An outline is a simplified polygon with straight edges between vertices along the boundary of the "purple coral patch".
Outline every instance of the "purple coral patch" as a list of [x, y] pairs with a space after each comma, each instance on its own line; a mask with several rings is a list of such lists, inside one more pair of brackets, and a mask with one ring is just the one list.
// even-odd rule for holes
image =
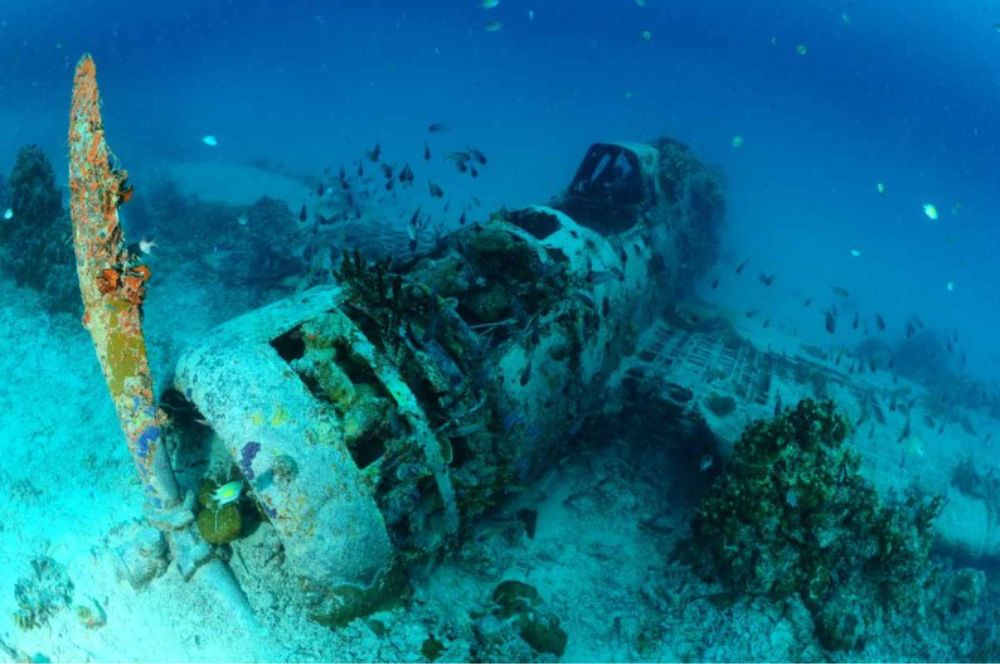
[[260, 450], [261, 446], [259, 442], [251, 441], [245, 444], [241, 451], [240, 468], [246, 479], [251, 482], [254, 478], [254, 473], [252, 469], [252, 463], [257, 454]]
[[153, 425], [148, 427], [141, 432], [137, 438], [136, 443], [136, 452], [139, 457], [144, 459], [148, 456], [151, 446], [155, 445], [161, 435], [161, 429], [157, 426]]

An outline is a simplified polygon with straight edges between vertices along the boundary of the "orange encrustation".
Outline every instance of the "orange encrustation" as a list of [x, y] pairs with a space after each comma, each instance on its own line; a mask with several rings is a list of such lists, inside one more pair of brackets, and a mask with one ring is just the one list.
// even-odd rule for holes
[[160, 510], [173, 506], [179, 501], [179, 491], [163, 443], [163, 431], [167, 416], [156, 406], [142, 325], [142, 306], [150, 273], [128, 250], [119, 221], [118, 206], [131, 197], [131, 187], [126, 184], [127, 173], [112, 164], [112, 155], [105, 141], [95, 63], [89, 55], [84, 55], [76, 66], [69, 126], [69, 181], [74, 245], [80, 289], [85, 311], [83, 321], [90, 334], [142, 485], [148, 506]]

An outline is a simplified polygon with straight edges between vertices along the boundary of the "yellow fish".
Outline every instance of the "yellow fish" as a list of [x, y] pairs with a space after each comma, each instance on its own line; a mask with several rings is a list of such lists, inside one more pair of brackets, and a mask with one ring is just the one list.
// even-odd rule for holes
[[220, 508], [225, 505], [237, 501], [241, 495], [242, 489], [242, 480], [235, 480], [223, 485], [219, 487], [211, 494], [211, 499], [216, 503], [216, 508]]

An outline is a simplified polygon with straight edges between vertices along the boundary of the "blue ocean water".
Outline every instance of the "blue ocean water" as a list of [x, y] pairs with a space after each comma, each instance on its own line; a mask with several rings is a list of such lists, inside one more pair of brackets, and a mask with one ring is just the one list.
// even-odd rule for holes
[[[997, 94], [997, 31], [985, 3], [942, 7], [890, 3], [753, 3], [505, 2], [491, 11], [470, 3], [152, 3], [125, 11], [116, 3], [6, 3], [2, 27], [3, 153], [27, 141], [40, 143], [50, 155], [63, 155], [67, 84], [79, 53], [92, 52], [99, 63], [110, 123], [118, 129], [115, 147], [136, 174], [159, 158], [203, 158], [207, 151], [197, 138], [208, 133], [220, 137], [211, 159], [267, 158], [306, 172], [341, 163], [380, 141], [388, 153], [418, 155], [427, 123], [446, 122], [454, 126], [453, 143], [474, 142], [493, 158], [489, 179], [478, 184], [484, 202], [514, 206], [544, 199], [567, 182], [584, 147], [594, 140], [639, 140], [661, 134], [676, 135], [726, 171], [730, 186], [729, 256], [734, 263], [752, 255], [756, 268], [782, 274], [776, 288], [761, 295], [737, 292], [732, 304], [767, 304], [806, 334], [822, 330], [815, 318], [786, 303], [837, 284], [855, 293], [862, 310], [879, 310], [898, 329], [915, 313], [942, 331], [963, 330], [971, 373], [996, 379], [1000, 358], [992, 340], [998, 297], [994, 281], [997, 128], [992, 116]], [[942, 216], [933, 224], [921, 212], [926, 201], [936, 205]], [[489, 19], [504, 23], [496, 34], [482, 30]], [[730, 145], [736, 134], [746, 141], [739, 150]]]
[[[109, 140], [142, 199], [169, 166], [261, 163], [299, 178], [326, 178], [344, 165], [350, 172], [378, 144], [386, 161], [411, 163], [441, 185], [451, 208], [434, 214], [451, 229], [474, 197], [479, 221], [491, 210], [546, 202], [567, 186], [588, 146], [598, 141], [647, 141], [665, 134], [678, 139], [726, 176], [727, 217], [719, 261], [696, 285], [695, 294], [742, 322], [748, 310], [788, 337], [835, 351], [861, 342], [853, 315], [875, 334], [877, 315], [886, 323], [885, 342], [902, 344], [914, 319], [934, 335], [944, 366], [996, 402], [1000, 388], [1000, 268], [1000, 122], [1000, 9], [988, 2], [934, 3], [895, 0], [843, 1], [502, 0], [493, 8], [475, 0], [349, 0], [121, 2], [117, 0], [0, 0], [0, 172], [9, 174], [20, 146], [35, 143], [51, 158], [59, 187], [67, 187], [67, 123], [74, 66], [84, 52], [96, 60]], [[243, 307], [229, 303], [188, 301], [208, 313], [172, 340], [179, 310], [152, 291], [147, 318], [154, 367], [165, 381], [182, 345]], [[473, 146], [489, 159], [475, 180], [456, 172], [440, 157]], [[233, 228], [206, 218], [196, 237], [208, 247], [224, 246]], [[105, 441], [118, 441], [110, 405], [97, 408]], [[596, 660], [620, 656], [590, 644], [568, 658]], [[44, 391], [43, 376], [29, 384], [3, 386], [7, 393]], [[746, 655], [738, 651], [695, 651], [694, 659]], [[824, 311], [839, 307], [837, 330], [824, 329]], [[989, 441], [997, 421], [987, 419], [974, 438]], [[343, 659], [367, 659], [390, 651], [345, 652]], [[100, 387], [94, 362], [80, 383]], [[172, 250], [160, 236], [151, 263]], [[88, 342], [75, 338], [82, 362], [90, 362]], [[138, 225], [133, 238], [164, 235]], [[448, 131], [428, 133], [432, 123], [446, 123]], [[650, 658], [627, 649], [620, 659]], [[683, 655], [668, 649], [651, 658]], [[424, 164], [425, 145], [435, 158]], [[767, 287], [758, 276], [776, 276]], [[129, 232], [130, 209], [122, 211]]]

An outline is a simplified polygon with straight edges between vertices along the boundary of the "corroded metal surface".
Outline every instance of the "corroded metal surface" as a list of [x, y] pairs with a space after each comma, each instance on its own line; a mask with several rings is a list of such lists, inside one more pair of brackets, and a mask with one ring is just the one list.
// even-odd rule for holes
[[[460, 526], [486, 514], [501, 497], [558, 464], [575, 433], [605, 407], [607, 380], [622, 358], [634, 349], [637, 334], [711, 256], [712, 238], [703, 227], [719, 221], [721, 191], [705, 168], [675, 142], [658, 147], [618, 144], [595, 144], [563, 204], [587, 216], [584, 225], [557, 204], [497, 212], [485, 221], [451, 231], [430, 251], [401, 262], [366, 260], [360, 251], [345, 254], [334, 286], [310, 290], [223, 324], [179, 360], [174, 385], [218, 435], [251, 488], [250, 494], [281, 538], [290, 568], [303, 590], [301, 602], [315, 621], [340, 625], [405, 592], [396, 572], [441, 557], [459, 538]], [[700, 198], [678, 194], [694, 176], [707, 183]], [[658, 159], [662, 151], [676, 166], [666, 172]]]
[[118, 206], [130, 198], [126, 172], [113, 166], [113, 157], [105, 141], [95, 63], [88, 54], [80, 59], [75, 72], [69, 132], [69, 180], [74, 241], [78, 276], [85, 310], [83, 322], [90, 333], [149, 505], [152, 509], [162, 509], [178, 503], [178, 489], [163, 446], [162, 433], [165, 417], [155, 404], [142, 325], [142, 305], [150, 272], [128, 252], [119, 221]]
[[[381, 514], [372, 493], [372, 476], [356, 467], [343, 437], [344, 421], [322, 405], [269, 342], [330, 309], [340, 289], [323, 286], [240, 316], [214, 330], [206, 341], [184, 355], [177, 365], [174, 385], [199, 407], [200, 414], [212, 423], [243, 472], [256, 500], [281, 538], [286, 558], [304, 591], [301, 597], [309, 612], [333, 623], [352, 616], [392, 578], [395, 555]], [[347, 342], [360, 349], [364, 341], [358, 334]], [[354, 331], [348, 320], [342, 322], [346, 334]]]

